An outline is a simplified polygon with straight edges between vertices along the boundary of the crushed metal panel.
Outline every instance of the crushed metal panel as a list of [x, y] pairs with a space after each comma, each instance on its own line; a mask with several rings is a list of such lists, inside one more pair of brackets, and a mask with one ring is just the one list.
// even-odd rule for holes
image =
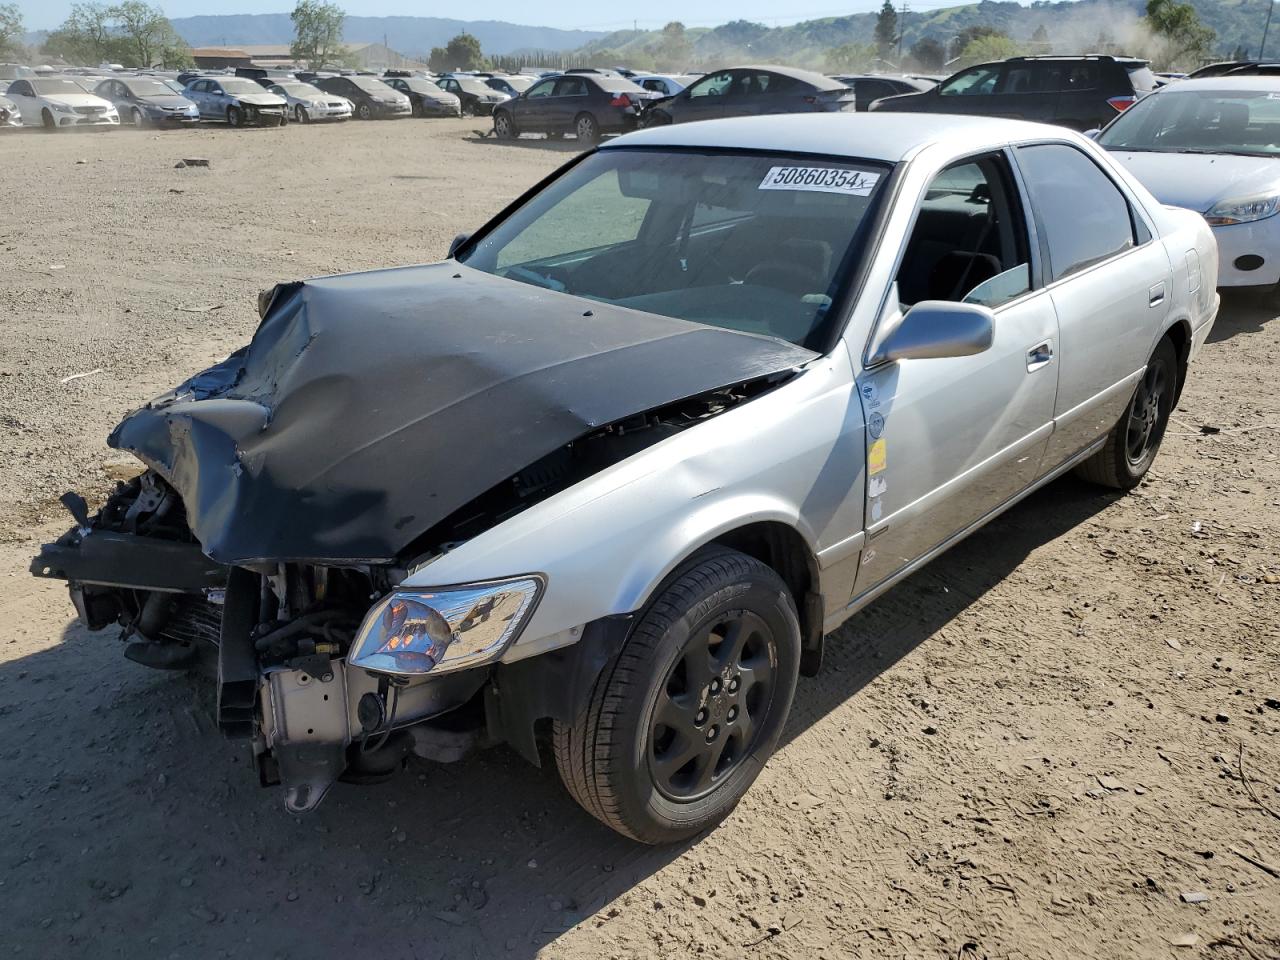
[[393, 561], [416, 537], [482, 492], [556, 449], [604, 424], [733, 383], [790, 370], [815, 358], [811, 351], [777, 340], [578, 299], [446, 263], [336, 277], [279, 287], [250, 345], [126, 418], [109, 438], [112, 446], [133, 452], [163, 475], [182, 495], [192, 531], [210, 558], [229, 564], [269, 559], [340, 563]]

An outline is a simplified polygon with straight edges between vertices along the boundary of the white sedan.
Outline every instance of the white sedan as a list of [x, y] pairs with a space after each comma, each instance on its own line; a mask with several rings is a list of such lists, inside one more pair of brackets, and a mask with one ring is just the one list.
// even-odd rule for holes
[[109, 101], [89, 93], [79, 84], [72, 79], [60, 77], [35, 77], [15, 80], [8, 88], [6, 96], [16, 104], [22, 115], [25, 126], [42, 126], [48, 129], [87, 127], [114, 127], [119, 125], [119, 117], [116, 107]]
[[1219, 286], [1260, 286], [1280, 283], [1280, 169], [1280, 79], [1259, 76], [1227, 77], [1175, 82], [1147, 96], [1119, 116], [1097, 136], [1097, 140], [1162, 202], [1200, 212], [1212, 227], [1220, 252]]

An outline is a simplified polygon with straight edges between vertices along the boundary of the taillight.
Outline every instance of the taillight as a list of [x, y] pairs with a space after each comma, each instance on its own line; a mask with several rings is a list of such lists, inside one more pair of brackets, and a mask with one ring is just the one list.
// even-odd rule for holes
[[632, 102], [627, 94], [621, 93], [614, 96], [609, 104], [614, 107], [626, 108], [632, 106]]
[[1122, 112], [1135, 103], [1139, 99], [1135, 96], [1120, 96], [1107, 99], [1107, 103], [1118, 112]]

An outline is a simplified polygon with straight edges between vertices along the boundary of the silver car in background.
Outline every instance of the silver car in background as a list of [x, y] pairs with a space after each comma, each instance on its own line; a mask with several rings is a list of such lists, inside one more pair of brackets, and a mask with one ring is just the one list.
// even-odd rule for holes
[[544, 736], [568, 792], [603, 824], [644, 843], [677, 842], [726, 817], [777, 746], [802, 676], [820, 669], [825, 636], [901, 579], [1033, 491], [1069, 470], [1124, 491], [1147, 476], [1182, 386], [1218, 312], [1216, 245], [1201, 215], [1160, 205], [1123, 167], [1083, 136], [1058, 127], [973, 117], [843, 113], [749, 118], [648, 129], [582, 154], [451, 249], [448, 262], [281, 284], [260, 299], [262, 322], [249, 346], [126, 417], [109, 440], [150, 468], [91, 515], [83, 498], [63, 496], [77, 524], [33, 561], [33, 573], [68, 580], [77, 610], [90, 627], [126, 626], [131, 660], [164, 668], [189, 662], [196, 637], [217, 648], [219, 725], [250, 742], [263, 783], [281, 783], [289, 810], [312, 810], [339, 776], [367, 782], [394, 771], [406, 752], [450, 730], [509, 745], [536, 764]]
[[286, 101], [289, 116], [298, 123], [351, 119], [353, 107], [350, 101], [343, 97], [328, 93], [308, 83], [301, 81], [288, 81], [274, 84], [267, 89]]
[[232, 76], [199, 77], [189, 82], [185, 95], [197, 105], [202, 120], [225, 121], [231, 128], [249, 125], [282, 126], [288, 122], [285, 99], [266, 90], [254, 80]]

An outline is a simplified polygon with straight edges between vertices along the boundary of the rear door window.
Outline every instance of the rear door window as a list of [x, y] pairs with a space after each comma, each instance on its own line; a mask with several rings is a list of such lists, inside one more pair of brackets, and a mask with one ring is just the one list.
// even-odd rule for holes
[[564, 77], [557, 81], [554, 95], [558, 97], [577, 96], [584, 96], [588, 93], [586, 83], [582, 78], [576, 77]]
[[1110, 178], [1086, 155], [1073, 147], [1061, 144], [1043, 144], [1017, 148], [1017, 157], [1047, 250], [1052, 279], [1057, 280], [1121, 253], [1136, 245], [1132, 214], [1127, 200]]

